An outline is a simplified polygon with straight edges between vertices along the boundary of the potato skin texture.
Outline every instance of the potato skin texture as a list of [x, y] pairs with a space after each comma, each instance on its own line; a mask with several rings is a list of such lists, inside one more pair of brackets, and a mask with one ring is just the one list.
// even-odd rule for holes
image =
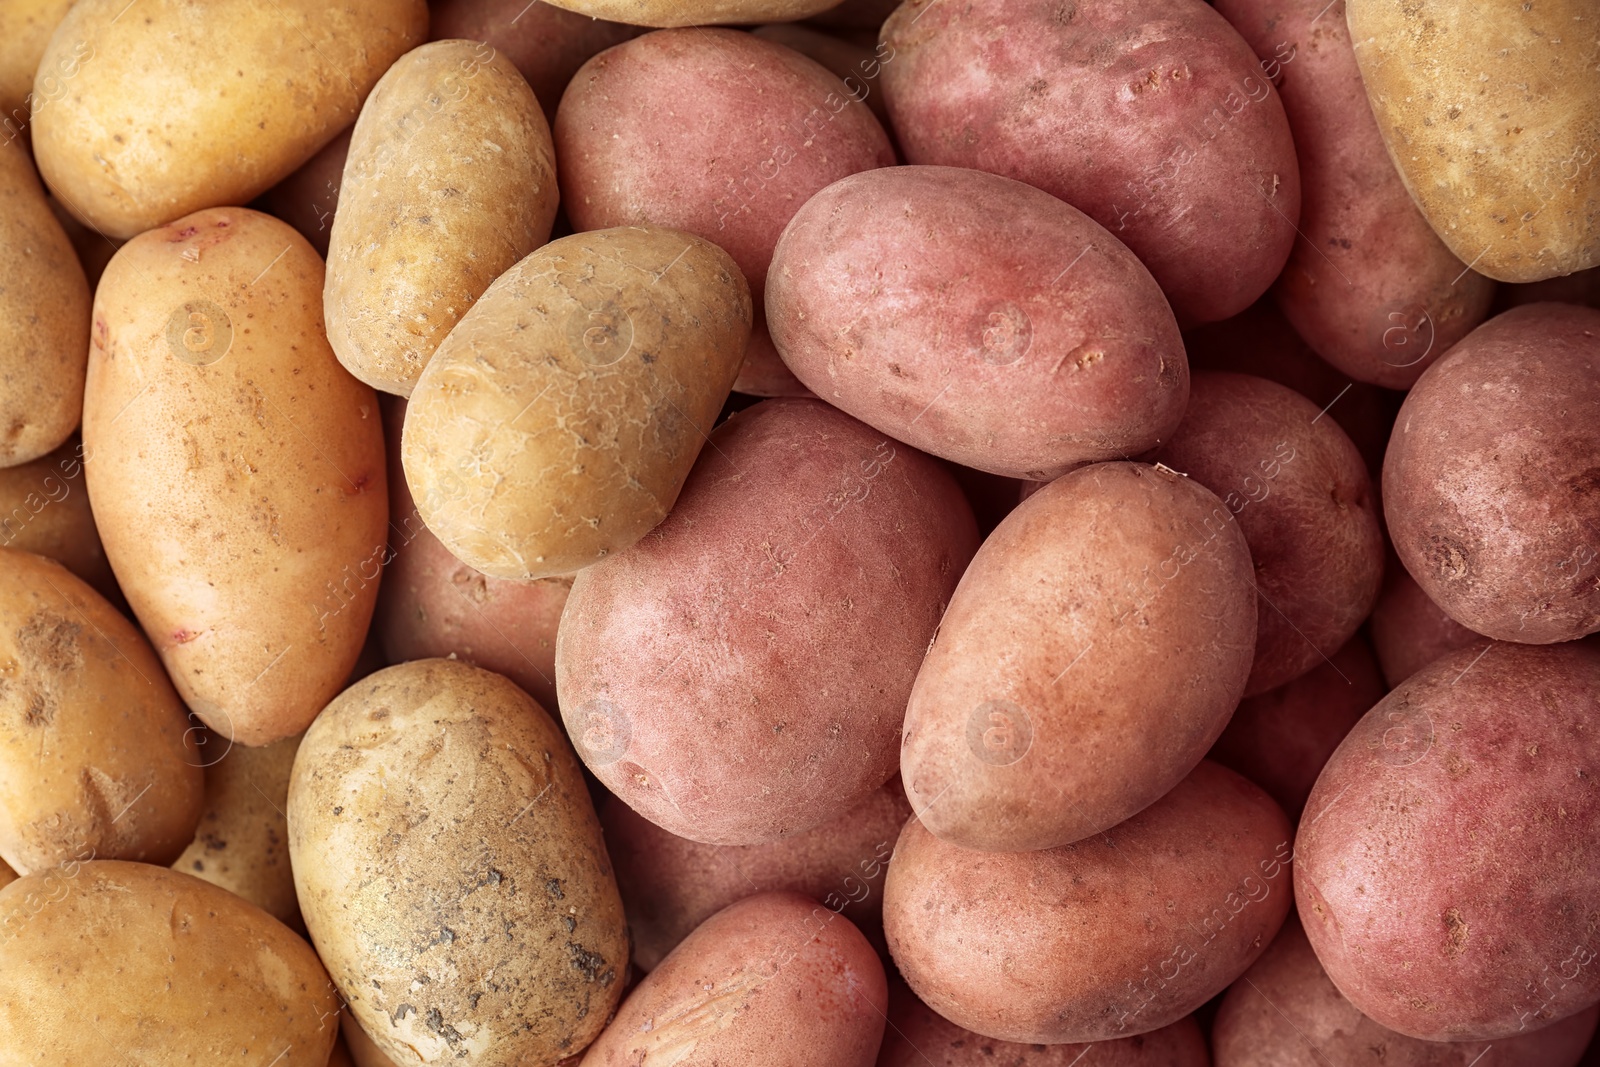
[[1420, 210], [1455, 255], [1489, 277], [1508, 282], [1532, 282], [1600, 265], [1600, 175], [1595, 146], [1600, 137], [1600, 85], [1593, 76], [1594, 52], [1600, 45], [1592, 5], [1584, 0], [1549, 0], [1536, 6], [1482, 7], [1467, 0], [1349, 0], [1346, 17], [1370, 105], [1395, 166]]
[[[75, 0], [10, 0], [0, 8], [0, 139], [9, 144], [24, 136], [34, 105], [35, 77], [47, 45], [55, 28], [64, 17]], [[49, 88], [58, 91], [58, 82], [49, 82]], [[49, 97], [42, 97], [39, 106], [44, 106]]]
[[403, 466], [424, 522], [458, 559], [491, 576], [522, 581], [572, 573], [633, 544], [669, 512], [731, 386], [750, 332], [750, 292], [732, 259], [719, 247], [686, 233], [655, 227], [628, 227], [576, 234], [545, 246], [499, 277], [440, 347], [419, 380], [407, 409], [402, 447]]
[[0, 143], [0, 384], [0, 468], [15, 466], [39, 458], [60, 446], [77, 426], [81, 410], [89, 329], [90, 292], [84, 271], [63, 228], [52, 213], [25, 149], [18, 143]]
[[[198, 18], [189, 0], [147, 0], [135, 18], [121, 19], [127, 0], [78, 0], [59, 25], [40, 64], [41, 73], [81, 56], [50, 105], [39, 109], [33, 124], [33, 149], [47, 183], [87, 225], [110, 236], [128, 238], [208, 207], [247, 203], [296, 169], [354, 120], [362, 99], [393, 61], [426, 38], [427, 12], [425, 0], [282, 0], [265, 9], [247, 0], [216, 0]], [[169, 72], [162, 79], [150, 79], [151, 69]], [[35, 93], [46, 89], [42, 76]]]
[[1296, 896], [1308, 938], [1331, 979], [1359, 1010], [1385, 1027], [1428, 1041], [1497, 1040], [1539, 1028], [1600, 1002], [1600, 972], [1589, 964], [1600, 947], [1600, 914], [1592, 891], [1600, 872], [1600, 738], [1592, 722], [1600, 681], [1600, 650], [1580, 642], [1548, 647], [1485, 642], [1451, 653], [1419, 671], [1368, 712], [1331, 757], [1311, 795], [1296, 843]]
[[219, 887], [165, 868], [142, 863], [98, 859], [34, 874], [0, 890], [0, 1044], [0, 1064], [17, 1065], [45, 1062], [62, 1067], [128, 1062], [167, 1065], [207, 1063], [256, 1067], [274, 1060], [284, 1067], [325, 1067], [338, 1034], [339, 998], [311, 946], [271, 916]]
[[591, 772], [634, 810], [673, 834], [709, 844], [754, 845], [803, 832], [840, 816], [893, 776], [906, 696], [947, 601], [978, 542], [972, 514], [955, 482], [931, 459], [814, 400], [776, 398], [740, 412], [717, 428], [670, 516], [637, 544], [578, 574], [557, 636], [557, 683], [567, 728]]
[[1260, 788], [1221, 766], [1203, 760], [1174, 790], [1122, 824], [1098, 836], [1061, 848], [1019, 852], [979, 852], [939, 840], [916, 818], [907, 823], [891, 861], [885, 889], [884, 932], [901, 975], [928, 1006], [963, 1028], [1000, 1040], [1047, 1044], [1112, 1040], [1161, 1029], [1187, 1015], [1232, 982], [1263, 952], [1290, 909], [1290, 827], [1283, 813]]
[[863, 172], [837, 181], [808, 200], [789, 223], [774, 253], [766, 300], [772, 338], [795, 376], [819, 396], [899, 440], [964, 465], [1009, 477], [1048, 481], [1077, 466], [1144, 451], [1169, 437], [1183, 416], [1189, 371], [1177, 325], [1156, 282], [1130, 251], [1082, 212], [1031, 186], [977, 170], [913, 166]]
[[[1483, 1042], [1426, 1042], [1391, 1031], [1365, 1017], [1338, 991], [1317, 960], [1296, 916], [1292, 914], [1265, 954], [1227, 991], [1212, 1028], [1216, 1067], [1422, 1067], [1469, 1067], [1485, 1054]], [[1575, 1067], [1594, 1029], [1600, 1009], [1592, 1008], [1544, 1029], [1493, 1043], [1492, 1059], [1509, 1067]]]
[[1516, 308], [1484, 324], [1426, 372], [1405, 399], [1384, 461], [1383, 492], [1388, 531], [1402, 563], [1424, 592], [1458, 623], [1493, 639], [1538, 644], [1568, 641], [1600, 630], [1600, 409], [1600, 311], [1561, 304], [1535, 304]]
[[113, 603], [121, 599], [94, 522], [83, 475], [86, 454], [79, 439], [71, 437], [52, 453], [16, 467], [0, 468], [0, 546], [31, 552], [58, 561]]
[[1032, 184], [1086, 212], [1132, 250], [1162, 286], [1181, 325], [1221, 320], [1242, 310], [1269, 288], [1291, 252], [1300, 205], [1300, 183], [1293, 142], [1281, 102], [1247, 45], [1224, 19], [1200, 0], [1081, 0], [1069, 9], [1028, 0], [989, 0], [957, 5], [931, 0], [908, 0], [885, 22], [881, 37], [895, 52], [882, 74], [891, 116], [908, 163], [974, 167]]
[[905, 718], [900, 762], [907, 792], [927, 831], [966, 849], [1004, 851], [1052, 848], [1083, 839], [1146, 808], [1187, 776], [1220, 734], [1242, 693], [1255, 640], [1256, 610], [1245, 538], [1222, 503], [1200, 484], [1135, 463], [1086, 466], [1050, 483], [1019, 505], [986, 540], [963, 575], [917, 677]]
[[581, 772], [558, 726], [525, 694], [501, 676], [449, 660], [423, 660], [378, 671], [341, 694], [314, 722], [297, 754], [289, 792], [289, 837], [296, 887], [307, 927], [355, 1019], [386, 1055], [400, 1062], [449, 1063], [464, 1055], [474, 1065], [551, 1065], [593, 1041], [620, 998], [629, 953], [622, 905]]
[[839, 817], [809, 831], [766, 844], [743, 847], [707, 845], [676, 836], [654, 825], [613, 796], [601, 807], [600, 816], [629, 918], [634, 961], [646, 971], [653, 970], [686, 936], [717, 911], [753, 893], [785, 890], [802, 893], [848, 919], [882, 952], [882, 880], [890, 854], [911, 809], [898, 782], [890, 782]]
[[722, 24], [748, 24], [802, 19], [833, 7], [840, 0], [549, 0], [555, 6], [596, 18], [635, 25], [655, 27], [691, 27]]
[[480, 41], [433, 41], [402, 56], [379, 80], [354, 127], [330, 238], [324, 302], [329, 341], [346, 369], [376, 389], [407, 396], [439, 344], [496, 278], [549, 240], [558, 200], [553, 149], [548, 126], [534, 94], [510, 60]]
[[615, 1019], [582, 1059], [583, 1067], [625, 1067], [657, 1061], [683, 1067], [872, 1067], [884, 1029], [887, 993], [884, 969], [868, 942], [851, 923], [798, 893], [777, 892], [752, 895], [722, 910], [704, 922], [632, 991]]
[[1392, 689], [1443, 654], [1482, 642], [1483, 636], [1457, 623], [1435, 604], [1397, 561], [1391, 559], [1386, 568], [1385, 584], [1368, 622], [1368, 631], [1386, 682]]
[[753, 30], [754, 35], [792, 49], [819, 63], [842, 81], [850, 96], [866, 104], [888, 133], [889, 116], [878, 81], [882, 66], [878, 57], [890, 53], [886, 46], [871, 48], [797, 23], [773, 23]]

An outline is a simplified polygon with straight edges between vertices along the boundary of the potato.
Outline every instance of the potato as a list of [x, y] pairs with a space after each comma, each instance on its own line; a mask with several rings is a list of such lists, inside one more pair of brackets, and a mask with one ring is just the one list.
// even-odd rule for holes
[[300, 737], [293, 736], [259, 748], [223, 744], [220, 753], [207, 752], [205, 762], [205, 805], [193, 840], [171, 867], [233, 892], [297, 931], [304, 931], [289, 860], [286, 806], [289, 780]]
[[144, 636], [91, 588], [56, 562], [14, 549], [0, 548], [0, 724], [0, 857], [21, 875], [69, 861], [100, 857], [169, 864], [191, 839], [202, 808], [203, 786], [200, 763], [184, 709]]
[[828, 9], [840, 0], [549, 0], [554, 6], [597, 18], [636, 25], [658, 27], [689, 27], [727, 23], [744, 24], [801, 19]]
[[333, 221], [339, 202], [339, 193], [354, 127], [352, 126], [338, 135], [295, 171], [261, 196], [253, 206], [290, 224], [326, 259]]
[[870, 30], [876, 32], [898, 5], [899, 0], [841, 0], [833, 6], [813, 17], [810, 22], [838, 30]]
[[299, 900], [311, 937], [355, 1019], [387, 1057], [403, 1063], [447, 1063], [466, 1056], [472, 1064], [547, 1067], [592, 1042], [619, 1001], [627, 966], [627, 935], [622, 906], [581, 772], [557, 725], [512, 682], [484, 670], [445, 660], [424, 660], [381, 670], [340, 695], [311, 725], [296, 757], [288, 798], [289, 843]]
[[357, 661], [372, 612], [387, 513], [382, 433], [375, 395], [340, 367], [326, 343], [321, 320], [322, 261], [287, 224], [244, 208], [219, 208], [198, 213], [131, 241], [113, 259], [98, 290], [84, 414], [84, 444], [94, 458], [85, 467], [97, 525], [117, 578], [184, 700], [210, 727], [240, 743], [261, 745], [301, 732], [341, 684]]
[[892, 777], [907, 695], [939, 618], [978, 542], [974, 522], [959, 489], [936, 462], [815, 400], [779, 398], [740, 412], [717, 428], [667, 520], [635, 545], [578, 574], [557, 635], [556, 670], [564, 720], [585, 762], [604, 785], [641, 815], [673, 834], [711, 845], [756, 845], [813, 829], [846, 813]]
[[713, 913], [753, 893], [786, 890], [807, 894], [851, 921], [876, 946], [882, 950], [882, 878], [894, 843], [912, 811], [899, 784], [891, 781], [839, 817], [809, 831], [766, 844], [742, 847], [699, 844], [660, 829], [612, 795], [599, 812], [628, 915], [635, 962], [648, 972]]
[[89, 289], [82, 267], [67, 236], [51, 212], [26, 151], [19, 144], [0, 144], [0, 383], [0, 469], [37, 459], [60, 446], [79, 424], [89, 332]]
[[112, 602], [121, 599], [93, 519], [83, 476], [83, 465], [87, 457], [80, 440], [71, 437], [53, 452], [28, 463], [0, 469], [0, 545], [35, 553], [58, 561]]
[[407, 396], [437, 347], [495, 279], [549, 239], [558, 197], [549, 129], [533, 93], [511, 62], [484, 43], [457, 40], [432, 42], [402, 56], [379, 81], [355, 125], [330, 236], [324, 303], [329, 342], [347, 370], [375, 388]]
[[[732, 256], [750, 284], [757, 312], [740, 389], [789, 396], [802, 390], [775, 363], [761, 308], [770, 259], [783, 227], [808, 198], [837, 179], [862, 170], [893, 165], [896, 158], [882, 126], [841, 81], [821, 65], [788, 48], [740, 31], [696, 29], [651, 33], [595, 56], [575, 75], [558, 111], [554, 129], [564, 206], [576, 230], [645, 223], [673, 227], [715, 242]], [[662, 137], [662, 101], [672, 101], [673, 137]]]
[[884, 45], [872, 49], [796, 23], [774, 23], [755, 29], [753, 35], [789, 48], [819, 63], [842, 81], [850, 96], [868, 106], [888, 133], [889, 117], [878, 80], [881, 69], [880, 57], [890, 51]]
[[[1066, 7], [1029, 0], [977, 0], [963, 4], [907, 0], [883, 26], [882, 41], [892, 49], [882, 75], [891, 117], [908, 163], [974, 167], [1029, 183], [1084, 211], [1130, 248], [1149, 269], [1184, 326], [1226, 318], [1248, 307], [1277, 277], [1292, 249], [1300, 206], [1300, 181], [1290, 129], [1271, 78], [1230, 25], [1201, 0], [1083, 0]], [[1062, 269], [1077, 251], [1062, 248]]]
[[1177, 325], [1150, 273], [1118, 241], [1087, 216], [1044, 192], [996, 175], [947, 167], [896, 167], [845, 177], [811, 198], [786, 227], [774, 255], [767, 293], [768, 326], [785, 363], [813, 392], [897, 439], [964, 465], [1010, 477], [1046, 481], [1086, 462], [1113, 459], [1150, 448], [1177, 428], [1188, 393], [1188, 370]]
[[1043, 487], [1000, 523], [964, 574], [915, 681], [906, 714], [901, 759], [905, 787], [926, 831], [969, 850], [1018, 851], [1064, 846], [1121, 822], [1153, 803], [1190, 773], [1222, 731], [1240, 698], [1255, 642], [1256, 612], [1245, 539], [1224, 504], [1195, 481], [1132, 462], [1083, 467]]
[[701, 925], [638, 986], [582, 1061], [585, 1067], [628, 1067], [659, 1062], [684, 1067], [872, 1067], [884, 1029], [887, 994], [884, 969], [867, 941], [848, 921], [795, 892], [757, 894], [721, 910]]
[[1247, 375], [1204, 373], [1194, 375], [1189, 406], [1176, 432], [1152, 456], [1220, 495], [1245, 535], [1254, 566], [1254, 584], [1259, 601], [1256, 652], [1245, 695], [1258, 695], [1299, 677], [1341, 648], [1369, 613], [1381, 586], [1384, 560], [1382, 532], [1367, 470], [1355, 446], [1332, 419], [1324, 419], [1315, 404], [1283, 386]]
[[101, 859], [30, 875], [1, 890], [0, 894], [0, 1062], [60, 1064], [237, 1064], [241, 1067], [325, 1067], [338, 1034], [339, 999], [312, 947], [271, 916], [231, 893], [190, 876], [148, 864]]
[[574, 235], [548, 244], [497, 279], [441, 346], [419, 380], [406, 413], [402, 452], [406, 476], [425, 524], [459, 560], [493, 577], [524, 581], [574, 572], [633, 544], [669, 512], [731, 386], [749, 334], [749, 290], [729, 256], [707, 240], [659, 227], [630, 227]]
[[1446, 653], [1481, 642], [1484, 637], [1455, 622], [1434, 603], [1396, 560], [1386, 566], [1385, 584], [1368, 622], [1368, 628], [1377, 658], [1388, 686], [1394, 688], [1422, 668]]
[[1600, 167], [1596, 167], [1596, 140], [1600, 135], [1600, 82], [1587, 75], [1594, 63], [1593, 6], [1585, 0], [1551, 0], [1486, 8], [1463, 0], [1415, 4], [1392, 0], [1349, 0], [1347, 18], [1367, 96], [1392, 159], [1418, 207], [1454, 254], [1486, 275], [1506, 282], [1532, 282], [1600, 265]]
[[[0, 10], [0, 141], [9, 144], [24, 136], [34, 103], [34, 85], [41, 58], [56, 26], [75, 0], [9, 0]], [[47, 84], [52, 88], [58, 83], [52, 79]], [[56, 72], [46, 71], [47, 76], [54, 76]]]
[[[344, 1044], [348, 1046], [352, 1067], [394, 1067], [395, 1062], [383, 1054], [366, 1034], [355, 1023], [352, 1017], [347, 1013], [342, 1017], [342, 1030]], [[556, 1067], [578, 1067], [581, 1058], [575, 1056], [559, 1061]], [[329, 1067], [337, 1067], [337, 1047], [335, 1059], [330, 1061]]]
[[1385, 1067], [1471, 1067], [1481, 1060], [1505, 1067], [1575, 1067], [1595, 1027], [1600, 1010], [1592, 1008], [1539, 1031], [1515, 1036], [1486, 1047], [1482, 1042], [1424, 1042], [1389, 1030], [1362, 1015], [1339, 991], [1323, 971], [1296, 917], [1292, 915], [1265, 954], [1230, 988], [1219, 1009], [1213, 1029], [1216, 1067], [1326, 1067], [1330, 1065], [1381, 1064]]
[[1561, 304], [1534, 304], [1513, 309], [1482, 325], [1426, 373], [1406, 398], [1384, 462], [1383, 489], [1386, 524], [1401, 562], [1426, 594], [1456, 622], [1497, 640], [1536, 643], [1568, 641], [1600, 629], [1600, 311]]
[[888, 944], [901, 974], [927, 1006], [961, 1027], [997, 1040], [1045, 1044], [1112, 1040], [1160, 1030], [1187, 1015], [1234, 980], [1263, 952], [1290, 908], [1290, 829], [1285, 816], [1263, 791], [1231, 771], [1204, 760], [1167, 795], [1109, 832], [1062, 848], [1004, 853], [969, 850], [936, 838], [919, 818], [907, 823], [891, 861], [885, 888], [884, 919]]
[[1296, 896], [1307, 935], [1329, 977], [1358, 1010], [1385, 1027], [1428, 1041], [1489, 1041], [1534, 1030], [1600, 1003], [1600, 968], [1590, 966], [1600, 945], [1594, 888], [1600, 876], [1600, 741], [1592, 725], [1600, 689], [1600, 649], [1574, 643], [1547, 648], [1485, 642], [1447, 655], [1414, 674], [1365, 715], [1328, 761], [1307, 803], [1296, 844]]

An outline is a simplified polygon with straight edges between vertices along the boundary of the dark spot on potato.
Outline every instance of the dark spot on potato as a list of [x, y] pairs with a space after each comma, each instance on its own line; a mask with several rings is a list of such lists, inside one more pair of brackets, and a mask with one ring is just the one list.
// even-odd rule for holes
[[1463, 547], [1451, 539], [1442, 537], [1433, 537], [1425, 555], [1430, 565], [1439, 577], [1447, 581], [1455, 581], [1466, 577], [1470, 570], [1469, 559]]
[[27, 708], [24, 713], [24, 723], [28, 726], [48, 726], [54, 721], [55, 701], [47, 694], [36, 691], [29, 694], [29, 700]]
[[590, 951], [575, 943], [569, 942], [567, 946], [572, 965], [583, 974], [588, 982], [600, 981], [608, 985], [615, 974], [607, 968], [605, 957]]
[[461, 1034], [451, 1025], [444, 1022], [442, 1014], [438, 1008], [430, 1008], [424, 1017], [424, 1021], [428, 1028], [442, 1037], [454, 1051], [461, 1040]]
[[64, 673], [81, 667], [82, 657], [77, 641], [82, 628], [79, 624], [49, 612], [42, 612], [33, 616], [17, 633], [17, 645], [24, 656], [48, 671]]
[[342, 814], [343, 810], [344, 810], [343, 806], [335, 806], [333, 809], [333, 814], [337, 816], [338, 815]]
[[391, 1018], [395, 1023], [406, 1018], [408, 1014], [415, 1014], [416, 1010], [413, 1006], [408, 1003], [401, 1003]]
[[546, 890], [554, 899], [559, 900], [564, 899], [564, 893], [559, 879], [551, 878], [546, 884]]

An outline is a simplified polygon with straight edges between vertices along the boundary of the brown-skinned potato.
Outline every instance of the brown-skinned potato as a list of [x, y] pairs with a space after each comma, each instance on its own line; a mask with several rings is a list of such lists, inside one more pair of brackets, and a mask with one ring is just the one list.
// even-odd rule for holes
[[[11, 142], [24, 138], [34, 105], [35, 77], [39, 72], [40, 61], [55, 29], [75, 0], [12, 0], [0, 9], [0, 141]], [[59, 91], [59, 72], [47, 71], [45, 87], [53, 94]]]
[[1397, 686], [1417, 671], [1446, 653], [1481, 642], [1483, 636], [1457, 623], [1435, 604], [1394, 558], [1386, 566], [1385, 583], [1367, 624], [1373, 646], [1389, 688]]

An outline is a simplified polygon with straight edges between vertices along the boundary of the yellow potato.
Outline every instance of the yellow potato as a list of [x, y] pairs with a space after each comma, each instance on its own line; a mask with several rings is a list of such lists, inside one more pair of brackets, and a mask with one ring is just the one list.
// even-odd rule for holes
[[636, 542], [670, 511], [737, 374], [751, 326], [750, 288], [728, 253], [700, 237], [657, 227], [628, 227], [585, 232], [550, 243], [498, 278], [435, 353], [408, 403], [402, 443], [403, 467], [423, 522], [458, 559], [495, 578], [527, 580], [572, 573]]
[[248, 202], [292, 172], [353, 121], [365, 95], [394, 60], [426, 38], [426, 0], [211, 0], [203, 5], [181, 0], [79, 0], [59, 24], [41, 60], [34, 93], [33, 146], [43, 176], [68, 209], [93, 228], [114, 237], [130, 237], [207, 207]]
[[[29, 122], [35, 78], [43, 54], [53, 31], [75, 0], [7, 0], [0, 7], [0, 142], [10, 142], [21, 137]], [[59, 73], [47, 70], [46, 75]]]
[[598, 18], [626, 24], [656, 27], [671, 27], [792, 21], [805, 18], [836, 6], [841, 0], [546, 0], [554, 6]]
[[310, 945], [266, 913], [216, 886], [165, 868], [139, 863], [94, 860], [24, 877], [0, 891], [0, 1064], [81, 1067], [101, 1065], [284, 1067], [325, 1067], [338, 1034], [339, 999]]
[[20, 549], [57, 560], [112, 602], [121, 599], [94, 522], [83, 475], [85, 453], [80, 441], [71, 437], [55, 451], [29, 463], [0, 469], [0, 546]]
[[203, 782], [187, 714], [143, 635], [93, 590], [55, 561], [13, 549], [0, 548], [0, 858], [22, 875], [70, 860], [103, 858], [169, 863], [192, 837], [201, 810]]
[[98, 291], [84, 417], [88, 483], [102, 539], [119, 583], [186, 702], [213, 730], [245, 744], [261, 745], [301, 732], [340, 688], [358, 659], [373, 608], [387, 525], [386, 477], [380, 415], [374, 392], [343, 370], [327, 345], [321, 321], [322, 262], [299, 234], [277, 219], [240, 207], [205, 210], [128, 242], [111, 261]]
[[495, 278], [548, 240], [558, 201], [552, 138], [540, 104], [515, 65], [484, 43], [449, 39], [427, 44], [405, 55], [384, 75], [363, 109], [353, 132], [330, 238], [324, 299], [330, 344], [348, 370], [377, 389], [408, 396], [435, 349]]

